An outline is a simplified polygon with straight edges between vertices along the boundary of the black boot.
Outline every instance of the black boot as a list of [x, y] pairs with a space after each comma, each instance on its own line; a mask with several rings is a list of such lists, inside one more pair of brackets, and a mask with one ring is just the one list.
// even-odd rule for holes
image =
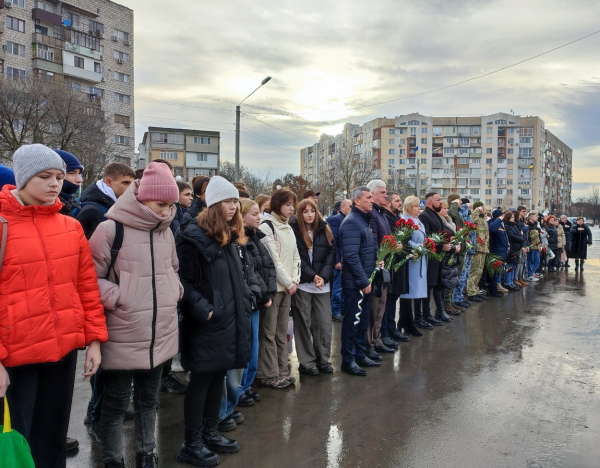
[[446, 322], [451, 322], [452, 320], [452, 318], [448, 316], [444, 309], [442, 309], [436, 311], [436, 318], [439, 320]]
[[575, 259], [575, 271], [578, 271], [579, 269], [579, 259]]
[[219, 464], [220, 460], [217, 454], [207, 448], [202, 438], [202, 428], [192, 429], [185, 426], [185, 439], [176, 458], [177, 462], [202, 467], [213, 467]]
[[222, 435], [218, 430], [218, 418], [208, 418], [204, 420], [202, 431], [202, 437], [207, 447], [211, 450], [218, 453], [237, 453], [240, 448], [239, 443]]
[[408, 299], [400, 299], [400, 316], [402, 324], [401, 327], [406, 335], [421, 337], [422, 335], [414, 325], [412, 306], [412, 300]]
[[124, 460], [122, 458], [121, 461], [117, 462], [109, 462], [104, 464], [104, 467], [107, 468], [125, 468]]
[[136, 453], [136, 468], [154, 468], [158, 466], [158, 457], [152, 452], [145, 453]]
[[580, 270], [583, 271], [584, 271], [584, 265], [585, 261], [586, 260], [582, 259], [580, 261]]

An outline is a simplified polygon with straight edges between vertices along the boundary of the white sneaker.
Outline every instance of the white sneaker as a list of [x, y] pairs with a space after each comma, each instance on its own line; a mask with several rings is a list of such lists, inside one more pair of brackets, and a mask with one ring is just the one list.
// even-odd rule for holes
[[533, 277], [529, 277], [528, 280], [530, 282], [539, 282], [539, 279], [535, 277], [531, 276]]

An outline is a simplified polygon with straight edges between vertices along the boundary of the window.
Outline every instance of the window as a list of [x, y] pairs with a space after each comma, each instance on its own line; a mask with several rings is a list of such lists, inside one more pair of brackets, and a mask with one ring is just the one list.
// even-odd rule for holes
[[433, 136], [442, 136], [442, 127], [433, 127]]
[[495, 123], [497, 125], [506, 125], [507, 123], [507, 121], [502, 119], [498, 120], [496, 120]]
[[459, 168], [458, 167], [457, 172], [459, 175], [464, 175], [469, 173], [469, 168]]
[[470, 127], [468, 126], [459, 126], [458, 129], [459, 134], [469, 134], [470, 132]]
[[176, 151], [161, 151], [160, 153], [160, 157], [161, 159], [170, 160], [176, 160], [178, 159], [178, 155]]
[[533, 148], [519, 148], [519, 157], [524, 158], [529, 158], [533, 157]]
[[499, 156], [498, 160], [498, 164], [504, 164], [506, 163], [506, 159], [504, 158], [500, 158]]
[[479, 195], [480, 193], [480, 189], [471, 189], [471, 194], [474, 195]]
[[37, 0], [36, 5], [37, 8], [47, 11], [53, 12], [53, 10], [51, 6], [47, 3], [43, 1], [39, 0]]
[[516, 129], [512, 128], [509, 128], [508, 131], [509, 134], [513, 134], [515, 133], [514, 130]]
[[467, 185], [468, 183], [468, 179], [466, 178], [458, 178], [458, 182], [456, 182], [460, 185]]
[[117, 72], [114, 72], [114, 79], [118, 81], [121, 81], [127, 83], [130, 81], [130, 77], [129, 75]]
[[123, 124], [127, 126], [131, 125], [130, 124], [130, 117], [128, 116], [117, 114], [115, 114], [115, 123], [119, 124]]
[[427, 127], [422, 127], [421, 129], [421, 133], [423, 134], [427, 134]]
[[99, 38], [87, 34], [79, 31], [72, 30], [71, 35], [72, 39], [70, 40], [75, 44], [80, 45], [80, 46], [95, 50], [100, 50], [100, 43]]
[[406, 154], [406, 150], [404, 149], [399, 149], [399, 155], [404, 155]]
[[513, 165], [513, 159], [510, 159], [510, 158], [506, 160], [507, 164], [509, 165]]
[[419, 125], [420, 123], [419, 121], [415, 120], [410, 120], [409, 122], [408, 120], [408, 125]]
[[161, 143], [167, 143], [168, 141], [168, 134], [166, 133], [152, 133], [151, 136], [151, 140], [152, 142]]
[[470, 143], [470, 139], [468, 138], [459, 138], [459, 145], [464, 146], [468, 146]]
[[10, 67], [7, 67], [6, 72], [8, 78], [15, 80], [20, 79], [24, 79], [25, 77], [25, 70], [22, 70]]
[[485, 194], [487, 195], [491, 195], [492, 192], [491, 189], [486, 189], [486, 190]]
[[395, 134], [395, 129], [391, 128], [390, 130], [389, 128], [389, 134]]
[[481, 127], [479, 126], [472, 126], [471, 129], [471, 134], [481, 134]]
[[449, 165], [453, 165], [454, 163], [454, 159], [452, 158], [444, 158], [444, 164]]
[[399, 165], [405, 165], [406, 163], [405, 159], [399, 159]]
[[406, 139], [399, 139], [399, 145], [406, 145]]
[[444, 148], [444, 153], [447, 154], [453, 154], [455, 150], [453, 149], [455, 148]]
[[102, 73], [102, 71], [101, 64], [98, 62], [94, 62], [94, 72], [98, 73]]
[[487, 127], [486, 132], [488, 134], [492, 134], [493, 132], [493, 128], [491, 127]]
[[474, 185], [480, 185], [480, 179], [470, 179], [470, 183]]
[[114, 35], [117, 39], [127, 43], [129, 42], [129, 33], [123, 31], [118, 29], [114, 29]]
[[194, 137], [194, 143], [197, 144], [202, 144], [209, 145], [210, 143], [210, 137]]
[[427, 158], [421, 158], [420, 161], [421, 165], [426, 165], [427, 163]]
[[486, 163], [487, 165], [491, 165], [492, 163], [492, 158], [486, 158]]
[[395, 171], [394, 169], [388, 169], [388, 175], [393, 176]]
[[421, 138], [421, 144], [427, 144], [427, 138]]
[[129, 145], [130, 138], [127, 136], [116, 135], [115, 138], [115, 143], [118, 144], [125, 145]]
[[25, 8], [25, 0], [13, 0], [12, 2], [13, 6], [16, 6], [21, 8]]
[[406, 134], [406, 128], [402, 128], [400, 129], [399, 130], [399, 134]]
[[456, 127], [452, 126], [446, 126], [445, 129], [444, 134], [447, 135], [456, 135]]
[[508, 144], [512, 145], [513, 143], [514, 145], [514, 138], [508, 138], [507, 140]]
[[395, 154], [395, 150], [393, 149], [389, 149], [388, 152], [389, 155], [393, 155]]
[[447, 144], [452, 144], [454, 143], [454, 139], [452, 138], [447, 138], [446, 141]]
[[122, 52], [115, 50], [113, 55], [115, 56], [113, 57], [124, 62], [129, 62], [130, 60], [130, 55], [127, 53]]
[[486, 175], [491, 175], [492, 173], [492, 169], [486, 169], [485, 172]]
[[104, 32], [104, 26], [103, 24], [98, 22], [91, 19], [88, 20], [89, 29], [89, 33], [93, 35], [98, 34], [100, 34]]
[[486, 142], [487, 144], [491, 144], [493, 143], [493, 139], [491, 138], [486, 138]]
[[481, 162], [481, 158], [471, 158], [471, 163], [474, 164], [480, 164]]
[[37, 57], [45, 60], [53, 62], [54, 60], [54, 49], [47, 46], [41, 44], [37, 44]]
[[497, 192], [498, 195], [503, 195], [504, 193], [504, 189], [498, 189]]
[[459, 158], [459, 164], [468, 164], [468, 158]]
[[6, 16], [6, 27], [13, 30], [24, 33], [25, 31], [25, 22], [22, 20], [10, 16]]
[[74, 82], [70, 81], [72, 82], [67, 82], [67, 85], [73, 89], [79, 91], [81, 90], [81, 84], [76, 82]]
[[519, 136], [522, 137], [533, 137], [533, 127], [523, 127], [519, 129]]
[[44, 35], [48, 35], [48, 28], [37, 24], [35, 26], [35, 32]]
[[389, 139], [389, 144], [393, 144], [391, 145], [395, 144], [395, 140], [396, 139], [393, 138]]
[[416, 127], [410, 127], [410, 136], [416, 136]]
[[94, 96], [102, 98], [104, 98], [104, 90], [90, 86], [89, 91], [90, 96]]
[[427, 153], [427, 148], [424, 148], [420, 150], [420, 151], [422, 155], [426, 155]]
[[130, 96], [128, 95], [115, 92], [114, 95], [116, 101], [126, 104], [129, 104], [130, 102]]
[[507, 150], [507, 154], [514, 154], [514, 148], [508, 148]]
[[78, 68], [84, 68], [84, 59], [80, 57], [76, 56], [74, 58], [74, 66]]
[[395, 160], [393, 159], [389, 159], [388, 161], [388, 165], [391, 166], [393, 166], [395, 162]]
[[493, 149], [491, 148], [486, 148], [486, 154], [491, 154], [493, 153]]
[[505, 181], [506, 183], [505, 179], [497, 179], [497, 182], [498, 186], [505, 185]]
[[67, 15], [67, 20], [71, 22], [72, 27], [79, 28], [80, 26], [80, 17], [78, 14], [70, 12], [68, 12]]
[[10, 54], [16, 55], [24, 57], [25, 55], [25, 46], [23, 45], [7, 41], [6, 46], [6, 52]]

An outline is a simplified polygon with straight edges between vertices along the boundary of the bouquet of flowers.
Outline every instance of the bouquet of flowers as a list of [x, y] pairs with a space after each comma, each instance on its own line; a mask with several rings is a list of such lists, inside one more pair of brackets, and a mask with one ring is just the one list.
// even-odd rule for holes
[[503, 276], [512, 269], [512, 267], [508, 267], [507, 263], [500, 256], [493, 254], [487, 254], [485, 264], [488, 274], [493, 278], [498, 274]]
[[388, 271], [393, 261], [394, 255], [402, 250], [398, 248], [398, 243], [393, 235], [385, 235], [383, 239], [378, 251], [377, 258], [377, 263], [375, 268], [372, 273], [369, 281], [372, 283], [374, 278], [376, 274], [380, 269], [379, 264], [383, 261], [385, 262], [385, 266]]
[[403, 264], [409, 260], [416, 262], [421, 258], [424, 257], [427, 259], [432, 259], [436, 261], [441, 261], [443, 257], [443, 253], [436, 253], [436, 242], [431, 238], [426, 238], [423, 243], [410, 251], [406, 257], [396, 264], [394, 270], [397, 271]]
[[412, 237], [414, 231], [418, 230], [418, 226], [410, 219], [406, 220], [405, 219], [401, 219], [396, 222], [396, 229], [393, 234], [397, 242], [397, 243], [404, 244]]
[[[477, 231], [478, 226], [468, 221], [464, 221], [464, 227], [460, 229], [456, 232], [455, 236], [450, 239], [449, 243], [453, 245], [465, 245], [465, 253], [473, 247], [469, 239], [469, 236], [471, 232]], [[451, 254], [450, 261], [452, 261], [455, 254]]]

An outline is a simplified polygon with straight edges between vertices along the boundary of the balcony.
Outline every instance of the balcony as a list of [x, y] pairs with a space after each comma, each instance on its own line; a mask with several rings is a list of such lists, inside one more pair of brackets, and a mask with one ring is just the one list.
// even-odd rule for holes
[[51, 47], [59, 49], [64, 49], [64, 41], [58, 38], [51, 35], [47, 35], [40, 33], [34, 32], [32, 35], [32, 44], [42, 44]]
[[39, 69], [48, 71], [59, 74], [63, 74], [63, 66], [60, 64], [40, 58], [34, 58], [32, 62], [32, 69]]
[[63, 64], [63, 72], [65, 75], [72, 76], [87, 81], [95, 83], [100, 83], [103, 77], [102, 73], [99, 73], [92, 70], [89, 70], [77, 67], [67, 64]]
[[41, 22], [48, 23], [54, 25], [62, 25], [62, 18], [60, 15], [44, 10], [40, 8], [34, 8], [32, 11], [32, 19], [36, 22], [43, 21]]
[[65, 42], [64, 46], [65, 50], [76, 54], [85, 56], [93, 59], [99, 61], [103, 59], [99, 51], [94, 50], [90, 48], [69, 42]]

